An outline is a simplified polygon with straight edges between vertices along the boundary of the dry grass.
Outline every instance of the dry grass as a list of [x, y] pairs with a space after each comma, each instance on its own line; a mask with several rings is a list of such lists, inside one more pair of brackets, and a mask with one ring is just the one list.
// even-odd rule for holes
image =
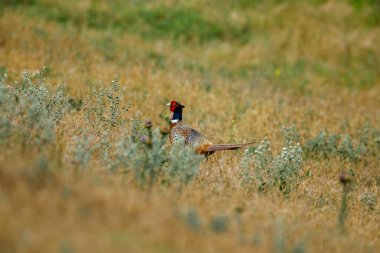
[[[124, 117], [130, 118], [138, 111], [157, 126], [165, 124], [158, 114], [167, 112], [163, 103], [170, 99], [177, 99], [186, 105], [184, 120], [216, 143], [269, 139], [277, 152], [282, 146], [281, 126], [295, 124], [303, 142], [323, 129], [356, 137], [367, 121], [375, 129], [380, 129], [380, 67], [379, 26], [368, 26], [365, 20], [372, 10], [368, 5], [357, 10], [346, 1], [327, 1], [321, 5], [298, 1], [276, 4], [272, 1], [252, 7], [231, 6], [227, 2], [214, 9], [215, 1], [148, 1], [149, 8], [165, 5], [169, 8], [177, 5], [199, 11], [211, 22], [245, 26], [252, 35], [248, 41], [239, 41], [229, 37], [203, 42], [196, 40], [184, 41], [161, 37], [147, 38], [133, 31], [104, 28], [90, 28], [80, 19], [94, 1], [71, 1], [59, 2], [44, 0], [37, 4], [65, 8], [77, 16], [78, 23], [61, 23], [45, 13], [32, 17], [34, 5], [5, 6], [0, 15], [0, 64], [8, 68], [10, 83], [24, 70], [34, 70], [46, 66], [50, 68], [49, 81], [53, 85], [64, 82], [74, 99], [84, 98], [99, 79], [107, 83], [118, 74], [132, 104], [131, 110]], [[72, 112], [57, 127], [58, 139], [46, 153], [48, 170], [40, 170], [41, 152], [33, 147], [21, 147], [16, 143], [0, 146], [0, 252], [252, 252], [373, 252], [380, 247], [380, 200], [372, 209], [362, 201], [363, 194], [371, 192], [378, 201], [380, 192], [379, 151], [357, 163], [334, 157], [326, 159], [306, 159], [297, 188], [287, 197], [276, 190], [260, 193], [242, 185], [238, 178], [243, 151], [216, 154], [202, 163], [200, 176], [181, 190], [157, 184], [151, 189], [140, 187], [131, 176], [118, 172], [109, 172], [94, 159], [89, 168], [83, 171], [65, 161], [63, 151], [77, 124], [83, 124], [80, 113]], [[346, 228], [343, 234], [337, 227], [341, 195], [338, 174], [350, 168], [355, 171], [354, 182], [349, 195]], [[229, 226], [224, 233], [214, 233], [210, 226], [211, 219], [219, 215], [227, 216]], [[188, 217], [193, 211], [200, 220], [199, 228], [193, 229]], [[101, 0], [95, 8], [109, 10], [108, 2]]]

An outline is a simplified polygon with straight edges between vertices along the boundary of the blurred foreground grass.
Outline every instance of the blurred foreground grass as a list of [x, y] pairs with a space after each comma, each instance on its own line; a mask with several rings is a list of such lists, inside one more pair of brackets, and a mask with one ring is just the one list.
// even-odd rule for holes
[[[376, 252], [380, 245], [379, 187], [380, 79], [380, 34], [378, 1], [222, 1], [65, 1], [37, 0], [13, 1], [5, 0], [0, 2], [0, 86], [0, 140], [0, 248], [2, 252], [312, 252]], [[143, 153], [128, 141], [123, 142], [126, 137], [138, 140], [145, 130], [141, 119], [152, 118], [154, 128], [167, 125], [163, 119], [168, 113], [163, 104], [171, 99], [177, 99], [186, 105], [184, 120], [215, 143], [265, 140], [258, 149], [218, 154], [201, 163], [197, 174], [196, 163], [186, 162], [189, 169], [181, 172], [181, 161], [189, 158], [184, 154], [173, 154], [159, 143], [154, 150], [141, 146]], [[337, 176], [345, 170], [352, 179], [347, 199], [343, 232], [338, 226], [342, 192]], [[297, 141], [303, 152], [294, 151], [301, 163], [285, 160], [292, 154]], [[118, 86], [111, 82], [116, 73], [119, 77]]]

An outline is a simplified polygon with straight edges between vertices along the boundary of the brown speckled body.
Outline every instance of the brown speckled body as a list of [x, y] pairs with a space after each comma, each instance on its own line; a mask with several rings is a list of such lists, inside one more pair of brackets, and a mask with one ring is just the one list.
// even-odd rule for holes
[[212, 144], [207, 139], [202, 136], [199, 132], [190, 127], [186, 125], [181, 121], [178, 122], [171, 125], [171, 129], [169, 137], [171, 143], [180, 143], [184, 145], [185, 146], [189, 146], [196, 150], [197, 154], [202, 154], [207, 153], [208, 147]]

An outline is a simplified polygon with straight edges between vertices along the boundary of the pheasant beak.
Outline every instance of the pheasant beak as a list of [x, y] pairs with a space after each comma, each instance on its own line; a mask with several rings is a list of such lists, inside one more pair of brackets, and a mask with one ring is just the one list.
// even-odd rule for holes
[[168, 103], [165, 105], [170, 107], [171, 105], [171, 103]]

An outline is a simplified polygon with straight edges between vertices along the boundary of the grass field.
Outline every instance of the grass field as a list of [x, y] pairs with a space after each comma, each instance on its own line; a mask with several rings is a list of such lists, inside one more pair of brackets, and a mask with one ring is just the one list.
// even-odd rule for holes
[[[380, 242], [380, 2], [376, 0], [335, 0], [289, 1], [145, 0], [141, 1], [101, 0], [4, 0], [0, 4], [0, 252], [295, 252], [378, 252]], [[216, 153], [206, 161], [179, 147], [171, 150], [166, 140], [167, 118], [171, 116], [165, 104], [176, 99], [185, 105], [184, 120], [215, 143], [231, 143], [257, 140], [258, 144], [246, 150]], [[147, 118], [153, 122], [152, 129], [144, 122]]]

